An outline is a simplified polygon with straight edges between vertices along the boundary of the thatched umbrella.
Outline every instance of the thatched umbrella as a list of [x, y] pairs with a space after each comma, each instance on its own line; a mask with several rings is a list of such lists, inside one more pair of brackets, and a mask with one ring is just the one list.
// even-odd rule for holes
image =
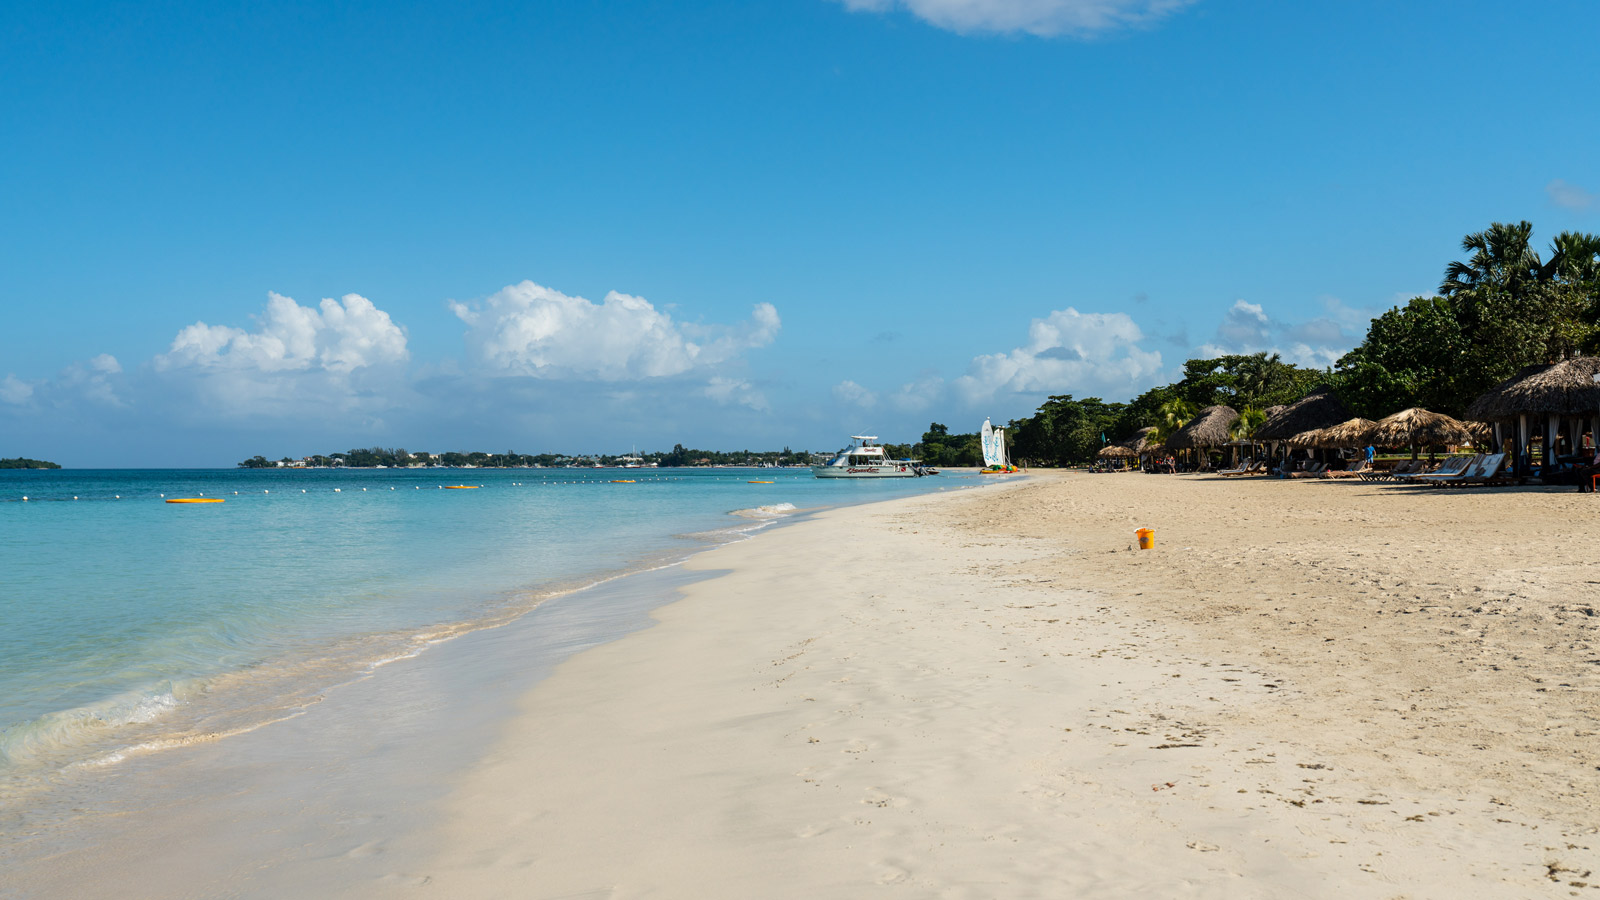
[[1255, 439], [1265, 441], [1286, 441], [1302, 433], [1326, 428], [1345, 422], [1351, 418], [1351, 414], [1338, 399], [1330, 387], [1323, 385], [1299, 400], [1274, 412], [1270, 411], [1267, 419], [1254, 433]]
[[1321, 434], [1327, 442], [1327, 446], [1339, 448], [1358, 447], [1372, 443], [1371, 435], [1372, 429], [1377, 423], [1367, 419], [1357, 417], [1323, 430]]
[[1103, 447], [1097, 452], [1097, 457], [1102, 459], [1125, 458], [1133, 458], [1139, 455], [1136, 450], [1124, 443], [1113, 443]]
[[1313, 429], [1293, 435], [1284, 441], [1286, 445], [1293, 448], [1320, 449], [1328, 449], [1340, 446], [1329, 442], [1327, 435], [1329, 429]]
[[1191, 420], [1172, 434], [1167, 441], [1167, 446], [1175, 448], [1209, 448], [1223, 446], [1232, 440], [1231, 427], [1240, 417], [1238, 412], [1229, 407], [1219, 405], [1205, 408]]
[[1384, 446], [1432, 446], [1457, 445], [1470, 442], [1473, 437], [1463, 423], [1449, 416], [1419, 408], [1410, 408], [1386, 417], [1378, 422], [1371, 430], [1370, 438], [1373, 443]]

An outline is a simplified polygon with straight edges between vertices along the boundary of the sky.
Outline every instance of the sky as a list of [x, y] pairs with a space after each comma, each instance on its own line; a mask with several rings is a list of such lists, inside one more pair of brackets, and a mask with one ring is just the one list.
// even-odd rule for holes
[[960, 431], [1028, 415], [1050, 394], [1123, 400], [1175, 378], [1187, 358], [1263, 350], [1326, 367], [1361, 340], [1371, 316], [1435, 288], [1464, 236], [1497, 221], [1532, 220], [1541, 246], [1561, 230], [1600, 231], [1600, 127], [1592, 53], [1600, 12], [1583, 3], [1291, 3], [1206, 0], [574, 0], [511, 3], [0, 3], [0, 451], [78, 466], [228, 466], [257, 452], [275, 458], [367, 447], [581, 453], [655, 449], [835, 449], [860, 432], [911, 443], [935, 420]]

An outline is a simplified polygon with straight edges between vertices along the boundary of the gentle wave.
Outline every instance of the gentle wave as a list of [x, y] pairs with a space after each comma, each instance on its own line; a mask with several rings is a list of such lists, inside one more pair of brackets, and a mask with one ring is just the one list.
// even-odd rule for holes
[[791, 503], [784, 502], [775, 504], [758, 506], [753, 508], [734, 510], [730, 514], [736, 516], [757, 519], [779, 518], [797, 512], [797, 507]]

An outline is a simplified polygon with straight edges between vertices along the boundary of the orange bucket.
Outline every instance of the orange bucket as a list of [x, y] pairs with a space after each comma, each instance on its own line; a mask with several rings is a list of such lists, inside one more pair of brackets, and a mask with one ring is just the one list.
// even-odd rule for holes
[[1154, 548], [1155, 538], [1153, 529], [1141, 528], [1136, 531], [1136, 535], [1138, 540], [1138, 545], [1141, 550], [1146, 550]]

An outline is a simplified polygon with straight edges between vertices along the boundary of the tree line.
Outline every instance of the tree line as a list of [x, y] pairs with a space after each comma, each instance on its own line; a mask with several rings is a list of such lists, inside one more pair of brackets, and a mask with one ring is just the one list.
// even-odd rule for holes
[[0, 459], [0, 469], [57, 469], [62, 468], [57, 463], [21, 457]]
[[1575, 232], [1559, 233], [1543, 255], [1533, 246], [1530, 222], [1494, 223], [1486, 230], [1466, 235], [1460, 244], [1467, 258], [1447, 263], [1437, 295], [1417, 297], [1373, 319], [1362, 342], [1327, 369], [1296, 366], [1266, 353], [1188, 360], [1178, 382], [1153, 388], [1127, 403], [1059, 395], [1049, 397], [1033, 415], [1011, 422], [1008, 434], [1012, 457], [1036, 465], [1088, 464], [1106, 443], [1129, 440], [1140, 428], [1153, 427], [1158, 442], [1210, 405], [1227, 405], [1242, 413], [1234, 434], [1245, 438], [1263, 421], [1268, 407], [1293, 402], [1320, 385], [1328, 385], [1354, 415], [1375, 420], [1416, 405], [1459, 418], [1476, 397], [1528, 366], [1600, 351], [1600, 235]]

